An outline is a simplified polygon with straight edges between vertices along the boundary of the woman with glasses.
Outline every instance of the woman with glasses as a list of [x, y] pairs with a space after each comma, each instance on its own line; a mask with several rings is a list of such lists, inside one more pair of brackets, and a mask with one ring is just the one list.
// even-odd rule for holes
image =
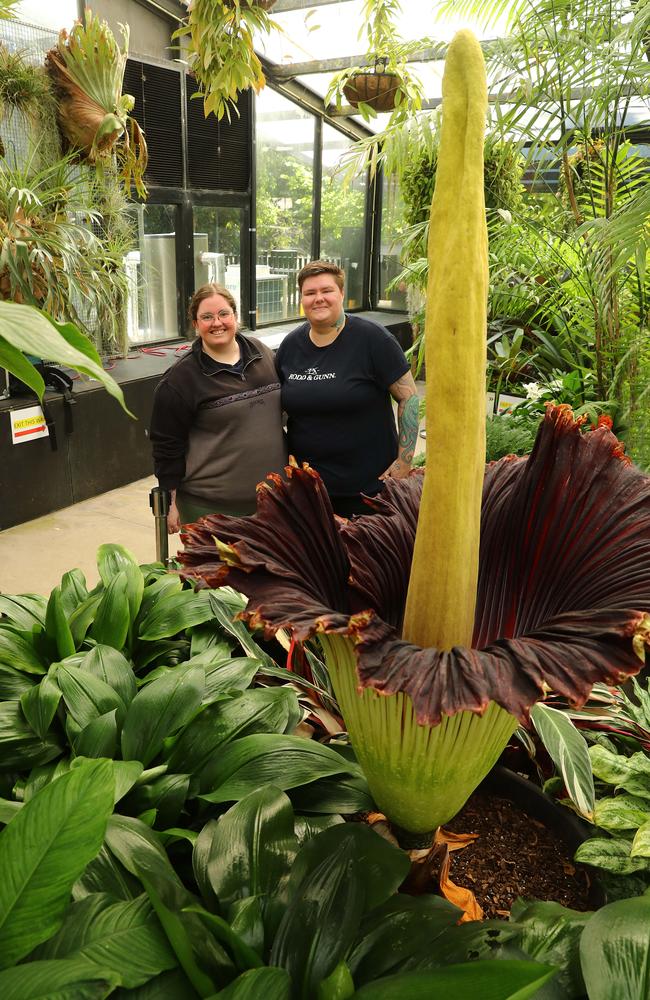
[[255, 486], [270, 472], [283, 470], [287, 456], [281, 416], [280, 389], [272, 351], [257, 339], [239, 332], [236, 302], [226, 287], [209, 283], [195, 291], [188, 312], [197, 337], [191, 349], [164, 375], [155, 392], [150, 431], [156, 475], [160, 485], [172, 493], [167, 530], [174, 534], [184, 525], [210, 513], [249, 515], [255, 512]]

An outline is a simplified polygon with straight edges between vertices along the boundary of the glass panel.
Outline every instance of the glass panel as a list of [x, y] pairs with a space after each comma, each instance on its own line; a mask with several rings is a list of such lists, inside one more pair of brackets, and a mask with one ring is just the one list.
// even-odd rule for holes
[[258, 97], [256, 118], [257, 156], [256, 204], [257, 208], [257, 322], [261, 324], [300, 316], [296, 278], [297, 272], [311, 257], [312, 232], [314, 130], [314, 117], [266, 87]]
[[179, 337], [177, 301], [176, 264], [176, 245], [175, 241], [177, 205], [133, 205], [137, 223], [138, 248], [126, 255], [125, 264], [131, 287], [128, 312], [128, 334], [130, 342], [137, 343], [173, 339]]
[[321, 195], [321, 258], [334, 261], [346, 271], [346, 308], [361, 308], [363, 304], [363, 285], [365, 234], [366, 174], [354, 178], [350, 184], [344, 184], [342, 171], [337, 171], [342, 154], [350, 148], [352, 141], [324, 122], [323, 128], [322, 182]]
[[240, 322], [244, 319], [241, 312], [240, 239], [243, 217], [242, 209], [233, 207], [198, 206], [193, 207], [194, 251], [194, 290], [209, 282], [215, 282], [228, 288], [236, 300]]
[[392, 286], [393, 280], [403, 269], [399, 259], [405, 227], [404, 216], [404, 206], [399, 187], [395, 181], [388, 181], [384, 176], [383, 185], [380, 254], [379, 307], [406, 310], [407, 306], [406, 291], [403, 285]]

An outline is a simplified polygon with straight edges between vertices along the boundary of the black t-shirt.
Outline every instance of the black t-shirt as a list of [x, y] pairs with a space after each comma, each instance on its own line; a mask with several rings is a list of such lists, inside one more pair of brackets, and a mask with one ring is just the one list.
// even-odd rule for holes
[[320, 473], [332, 498], [352, 497], [362, 492], [372, 496], [382, 488], [378, 476], [388, 468], [397, 456], [397, 434], [388, 387], [409, 370], [409, 365], [398, 342], [384, 327], [356, 316], [347, 316], [345, 326], [334, 342], [325, 347], [316, 347], [309, 338], [309, 324], [305, 323], [291, 332], [281, 343], [276, 356], [276, 365], [282, 386], [282, 407], [288, 418], [287, 426], [289, 451], [299, 462], [306, 461]]

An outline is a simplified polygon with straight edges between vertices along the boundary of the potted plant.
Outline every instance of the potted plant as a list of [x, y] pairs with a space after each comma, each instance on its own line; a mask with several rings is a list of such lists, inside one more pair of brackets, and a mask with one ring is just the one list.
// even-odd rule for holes
[[138, 123], [129, 113], [134, 105], [134, 97], [121, 92], [127, 57], [129, 32], [128, 26], [122, 26], [123, 48], [119, 46], [109, 27], [87, 8], [84, 23], [77, 21], [70, 34], [64, 29], [60, 33], [57, 45], [48, 53], [46, 63], [58, 97], [58, 119], [62, 134], [78, 155], [100, 169], [116, 154], [125, 188], [129, 191], [132, 181], [140, 197], [145, 197], [144, 173], [147, 165], [147, 149], [145, 139]]
[[200, 88], [195, 97], [203, 97], [205, 116], [214, 113], [219, 120], [225, 115], [230, 119], [231, 109], [237, 111], [236, 104], [238, 93], [252, 87], [256, 93], [266, 84], [261, 64], [254, 48], [254, 32], [268, 33], [276, 26], [268, 14], [276, 0], [184, 0], [188, 10], [188, 20], [174, 33], [173, 38], [186, 38], [190, 68]]
[[377, 112], [402, 112], [420, 109], [423, 95], [421, 84], [407, 69], [407, 60], [412, 53], [427, 44], [422, 40], [406, 42], [400, 39], [397, 29], [396, 18], [401, 11], [400, 0], [365, 0], [363, 10], [364, 23], [359, 33], [359, 38], [367, 37], [370, 66], [354, 66], [343, 70], [333, 77], [325, 98], [325, 104], [334, 101], [339, 108], [344, 98], [367, 120], [376, 116]]

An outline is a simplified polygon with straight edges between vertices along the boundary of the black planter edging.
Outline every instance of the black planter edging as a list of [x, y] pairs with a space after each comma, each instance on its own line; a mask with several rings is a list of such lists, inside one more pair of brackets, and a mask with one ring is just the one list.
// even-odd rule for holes
[[[594, 835], [595, 827], [583, 820], [570, 810], [560, 805], [543, 792], [541, 788], [525, 777], [498, 764], [486, 777], [477, 790], [502, 797], [514, 803], [531, 818], [536, 820], [554, 833], [574, 854], [580, 844]], [[604, 889], [593, 870], [589, 868], [590, 887], [589, 892], [589, 903], [594, 909], [604, 905], [606, 901]]]

